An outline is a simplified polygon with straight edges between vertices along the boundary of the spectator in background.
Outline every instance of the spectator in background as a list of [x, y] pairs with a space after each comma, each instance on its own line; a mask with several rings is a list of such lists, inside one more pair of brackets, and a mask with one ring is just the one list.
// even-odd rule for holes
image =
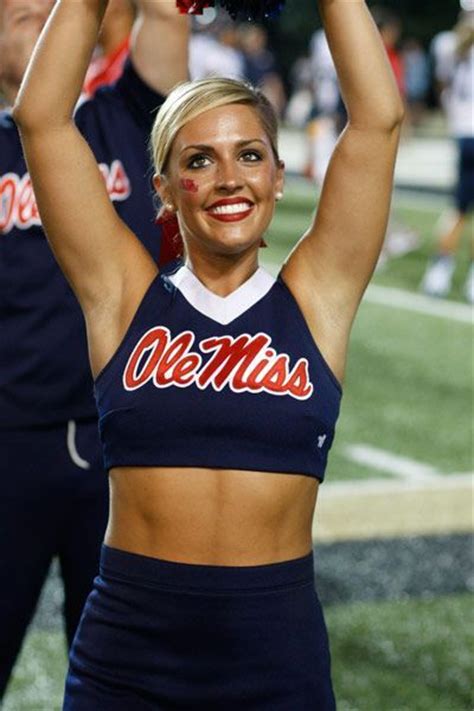
[[197, 21], [190, 41], [189, 54], [189, 73], [192, 80], [200, 79], [212, 76], [222, 76], [227, 78], [244, 79], [244, 58], [239, 46], [239, 39], [236, 27], [229, 18], [221, 16], [207, 26], [200, 25]]
[[[403, 28], [400, 17], [391, 9], [384, 6], [375, 6], [370, 9], [380, 33], [401, 97], [406, 105], [406, 71], [403, 56], [399, 48]], [[399, 222], [394, 216], [392, 210], [385, 240], [378, 264], [378, 268], [382, 267], [389, 259], [402, 256], [416, 249], [419, 243], [419, 235], [410, 227]], [[406, 110], [405, 117], [410, 115]]]
[[[458, 179], [455, 194], [455, 209], [448, 215], [442, 217], [440, 223], [442, 233], [437, 246], [437, 253], [429, 264], [422, 281], [421, 288], [426, 294], [439, 297], [445, 296], [450, 292], [456, 265], [456, 255], [461, 244], [461, 238], [474, 202], [474, 125], [473, 118], [474, 96], [474, 13], [470, 12], [463, 15], [455, 30], [456, 39], [454, 68], [450, 84], [443, 93], [444, 99], [443, 103], [446, 111], [451, 135], [456, 140], [458, 149]], [[474, 268], [473, 263], [474, 247], [471, 233], [471, 263], [464, 289], [465, 297], [470, 303], [474, 303]]]
[[240, 46], [244, 57], [244, 76], [252, 85], [260, 88], [271, 103], [280, 118], [283, 114], [286, 103], [286, 98], [283, 83], [277, 69], [275, 58], [268, 46], [268, 34], [264, 27], [256, 24], [244, 24], [239, 29]]
[[339, 129], [338, 113], [342, 107], [336, 70], [324, 31], [319, 29], [313, 36], [310, 43], [311, 66], [313, 79], [312, 85], [313, 97], [313, 104], [310, 118], [307, 128], [309, 147], [309, 161], [305, 171], [308, 177], [314, 179], [317, 184], [322, 185], [329, 161], [338, 137]]
[[135, 17], [135, 11], [131, 0], [110, 0], [106, 13], [101, 31], [97, 48], [87, 73], [84, 84], [84, 95], [89, 98], [93, 95], [97, 88], [103, 85], [112, 83], [117, 80], [120, 76], [129, 53], [129, 45], [130, 35]]
[[401, 96], [405, 98], [405, 72], [402, 54], [399, 50], [398, 45], [402, 32], [402, 24], [400, 18], [391, 9], [380, 6], [374, 6], [371, 10], [372, 15], [381, 35]]
[[418, 126], [423, 117], [426, 107], [426, 98], [429, 90], [430, 82], [430, 70], [428, 57], [420, 41], [413, 37], [405, 40], [402, 47], [402, 56], [405, 75], [405, 83], [406, 99], [408, 110], [408, 120], [411, 126]]
[[453, 30], [439, 32], [430, 43], [430, 54], [432, 65], [432, 71], [436, 98], [442, 106], [443, 100], [443, 94], [445, 90], [449, 85], [452, 79], [455, 67], [456, 43], [456, 37]]
[[311, 111], [313, 102], [312, 87], [312, 74], [311, 61], [309, 55], [299, 56], [292, 66], [290, 72], [290, 77], [291, 93], [286, 108], [285, 117], [285, 121], [297, 128], [302, 129], [306, 127]]

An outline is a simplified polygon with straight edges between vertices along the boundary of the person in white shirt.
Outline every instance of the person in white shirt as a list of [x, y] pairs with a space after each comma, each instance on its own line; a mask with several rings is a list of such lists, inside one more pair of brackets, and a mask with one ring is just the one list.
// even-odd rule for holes
[[338, 80], [335, 66], [329, 48], [326, 36], [323, 30], [319, 30], [313, 34], [310, 44], [310, 52], [313, 81], [312, 80], [313, 107], [311, 119], [308, 125], [309, 153], [310, 157], [306, 172], [311, 175], [318, 185], [322, 185], [331, 156], [338, 138], [337, 114], [341, 103]]
[[234, 79], [244, 79], [245, 70], [243, 53], [236, 47], [237, 40], [235, 27], [226, 20], [219, 18], [209, 26], [209, 30], [201, 30], [197, 27], [197, 31], [192, 34], [189, 47], [189, 73], [192, 80], [201, 79], [212, 76], [221, 76]]
[[[443, 103], [447, 116], [450, 133], [458, 147], [458, 178], [455, 193], [455, 207], [448, 215], [443, 215], [440, 221], [441, 235], [438, 241], [436, 254], [430, 261], [421, 283], [421, 289], [428, 295], [439, 297], [446, 296], [451, 290], [457, 260], [456, 256], [462, 241], [462, 236], [474, 204], [474, 11], [463, 15], [455, 30], [456, 46], [451, 81], [443, 93]], [[465, 299], [474, 304], [474, 240], [471, 240], [471, 263], [464, 289]]]

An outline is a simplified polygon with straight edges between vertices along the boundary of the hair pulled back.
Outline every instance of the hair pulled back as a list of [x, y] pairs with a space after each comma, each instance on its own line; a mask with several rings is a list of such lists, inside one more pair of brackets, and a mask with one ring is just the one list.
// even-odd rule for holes
[[151, 147], [156, 174], [162, 174], [166, 172], [173, 143], [180, 129], [190, 121], [207, 111], [230, 104], [246, 104], [255, 110], [270, 141], [275, 160], [279, 162], [278, 145], [278, 120], [272, 105], [260, 90], [247, 83], [229, 78], [212, 77], [183, 83], [176, 86], [162, 105], [157, 115], [151, 134]]

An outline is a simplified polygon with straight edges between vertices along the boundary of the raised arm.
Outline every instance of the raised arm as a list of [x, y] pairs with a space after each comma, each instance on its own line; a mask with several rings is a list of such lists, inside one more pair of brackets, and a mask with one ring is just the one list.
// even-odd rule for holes
[[283, 269], [283, 277], [297, 300], [320, 348], [338, 377], [343, 379], [348, 335], [361, 298], [376, 265], [385, 234], [390, 206], [394, 168], [403, 114], [403, 106], [387, 56], [376, 27], [364, 0], [320, 0], [319, 9], [337, 71], [341, 90], [348, 114], [348, 123], [336, 146], [327, 171], [316, 216], [312, 225], [293, 251]]
[[[91, 339], [93, 368], [97, 371], [114, 351], [122, 335], [121, 330], [156, 271], [153, 261], [136, 237], [119, 218], [108, 196], [93, 153], [75, 126], [72, 116], [96, 41], [108, 0], [58, 0], [38, 42], [16, 102], [13, 115], [19, 127], [26, 158], [45, 231], [58, 261], [78, 297], [86, 317], [89, 334], [104, 330], [97, 325], [107, 316], [109, 326], [97, 349], [95, 339]], [[157, 79], [158, 68], [164, 74], [169, 71], [167, 61], [151, 70], [150, 32], [155, 31], [155, 44], [159, 46], [163, 34], [171, 32], [169, 9], [173, 6], [181, 34], [185, 36], [186, 18], [178, 17], [173, 0], [162, 0], [158, 3], [143, 2], [161, 8], [166, 16], [162, 27], [159, 22], [160, 12], [155, 7], [149, 24], [148, 15], [139, 17], [132, 46], [133, 56], [141, 73], [149, 72], [145, 78], [165, 92], [168, 81]]]
[[189, 22], [187, 18], [178, 14], [175, 0], [134, 0], [139, 11], [132, 35], [131, 53], [134, 65], [138, 73], [145, 82], [157, 92], [166, 96], [176, 84], [188, 79], [188, 54]]

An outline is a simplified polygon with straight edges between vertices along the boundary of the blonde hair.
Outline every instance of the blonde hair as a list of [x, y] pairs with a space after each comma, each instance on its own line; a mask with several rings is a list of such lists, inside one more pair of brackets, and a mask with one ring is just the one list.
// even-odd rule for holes
[[270, 141], [275, 160], [279, 163], [278, 144], [278, 120], [274, 110], [270, 103], [260, 90], [244, 82], [232, 79], [217, 77], [212, 77], [199, 80], [181, 83], [174, 88], [161, 107], [157, 115], [151, 134], [151, 147], [156, 173], [161, 174], [165, 172], [174, 140], [180, 129], [187, 123], [203, 113], [212, 109], [231, 104], [246, 104], [255, 110]]

